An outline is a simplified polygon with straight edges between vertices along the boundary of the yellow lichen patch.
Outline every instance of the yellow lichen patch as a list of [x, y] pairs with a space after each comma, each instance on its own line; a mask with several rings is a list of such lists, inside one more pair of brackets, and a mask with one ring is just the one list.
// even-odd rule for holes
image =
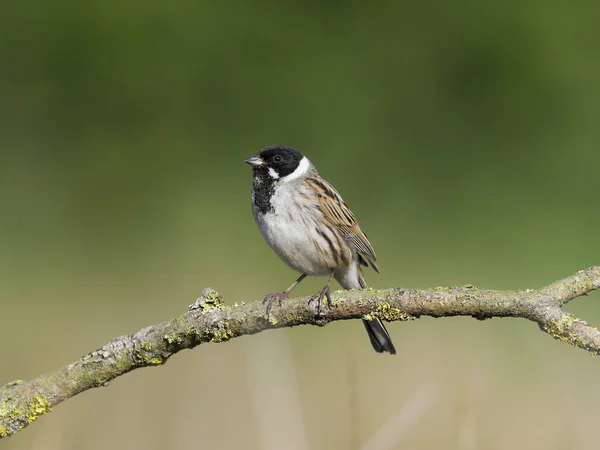
[[29, 413], [27, 418], [27, 422], [31, 423], [38, 419], [41, 416], [51, 411], [51, 406], [49, 402], [44, 397], [40, 395], [36, 395], [34, 398], [34, 402], [29, 406]]
[[7, 428], [6, 426], [0, 426], [0, 438], [3, 438], [8, 437]]
[[163, 359], [158, 357], [153, 357], [147, 362], [151, 365], [159, 365], [163, 364]]
[[344, 300], [343, 299], [339, 297], [333, 296], [331, 299], [331, 306], [337, 306], [341, 304]]
[[403, 321], [414, 320], [414, 317], [407, 313], [403, 312], [397, 308], [392, 307], [389, 303], [385, 302], [378, 302], [376, 311], [375, 311], [374, 315], [385, 321]]

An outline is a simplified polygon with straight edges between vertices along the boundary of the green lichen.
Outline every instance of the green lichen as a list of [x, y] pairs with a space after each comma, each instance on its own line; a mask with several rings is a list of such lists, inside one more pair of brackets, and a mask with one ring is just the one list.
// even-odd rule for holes
[[27, 422], [30, 424], [36, 420], [41, 416], [51, 411], [51, 406], [50, 402], [41, 395], [37, 394], [34, 398], [34, 402], [29, 406], [29, 413], [27, 417]]
[[198, 331], [194, 326], [190, 325], [188, 325], [185, 330], [183, 334], [187, 337], [191, 337], [195, 338], [198, 337]]
[[226, 341], [232, 338], [235, 334], [227, 321], [224, 321], [218, 330], [214, 331], [212, 334], [211, 342], [217, 343], [221, 342]]
[[205, 297], [205, 300], [208, 304], [208, 302], [212, 303], [217, 304], [217, 305], [222, 304], [222, 300], [220, 294], [214, 290], [210, 290], [210, 291], [209, 295]]
[[284, 320], [286, 324], [291, 325], [296, 325], [299, 323], [303, 323], [304, 319], [301, 314], [293, 314], [293, 313], [285, 316]]
[[209, 303], [204, 303], [203, 305], [202, 303], [201, 309], [203, 313], [208, 313], [213, 311], [219, 309], [219, 306], [214, 305]]
[[5, 401], [4, 400], [1, 404], [0, 402], [0, 419], [5, 418], [9, 413], [9, 409], [7, 406]]
[[203, 292], [203, 296], [199, 300], [199, 308], [205, 313], [211, 312], [216, 309], [224, 309], [221, 295], [213, 289], [208, 288]]
[[186, 325], [187, 323], [187, 314], [181, 314], [176, 320], [178, 324], [182, 325]]
[[142, 349], [145, 351], [151, 351], [152, 349], [152, 343], [148, 341], [142, 341], [140, 345], [141, 349]]
[[[7, 405], [5, 401], [3, 401], [0, 405], [0, 419], [2, 419], [8, 417], [12, 419], [12, 418], [16, 418], [22, 416], [23, 416], [23, 411], [18, 408], [12, 408], [12, 409]], [[10, 397], [9, 400], [11, 400]]]
[[114, 373], [123, 374], [131, 369], [131, 363], [129, 354], [125, 350], [118, 353], [115, 357], [115, 369]]
[[403, 312], [397, 308], [392, 307], [389, 303], [385, 302], [378, 302], [376, 311], [372, 314], [385, 321], [403, 321], [414, 320], [414, 317], [407, 313]]
[[173, 334], [166, 334], [163, 338], [168, 344], [173, 345], [179, 345], [183, 342], [182, 341], [181, 337], [176, 333], [171, 333]]
[[587, 349], [594, 353], [599, 353], [600, 348], [595, 347], [592, 343], [585, 341], [582, 337], [571, 331], [573, 324], [580, 321], [577, 317], [569, 313], [565, 313], [558, 321], [552, 321], [544, 326], [545, 331], [549, 333], [551, 336], [560, 341], [565, 342], [577, 347]]

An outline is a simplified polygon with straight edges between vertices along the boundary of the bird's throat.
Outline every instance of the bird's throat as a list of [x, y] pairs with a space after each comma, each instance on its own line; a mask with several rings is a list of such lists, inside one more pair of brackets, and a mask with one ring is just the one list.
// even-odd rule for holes
[[271, 198], [274, 192], [274, 184], [276, 181], [268, 174], [266, 170], [254, 170], [253, 189], [253, 202], [255, 207], [260, 213], [264, 214], [272, 210]]

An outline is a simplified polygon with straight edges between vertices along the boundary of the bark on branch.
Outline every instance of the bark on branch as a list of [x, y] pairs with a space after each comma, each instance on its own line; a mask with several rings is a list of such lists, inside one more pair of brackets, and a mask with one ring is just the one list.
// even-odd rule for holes
[[282, 307], [274, 307], [269, 317], [265, 316], [265, 306], [260, 302], [229, 306], [224, 305], [219, 294], [208, 287], [186, 313], [174, 319], [147, 327], [132, 335], [118, 337], [101, 348], [58, 370], [29, 381], [13, 381], [0, 388], [0, 438], [8, 437], [26, 427], [59, 403], [88, 389], [107, 385], [112, 380], [134, 369], [164, 364], [172, 354], [209, 342], [222, 342], [239, 336], [253, 334], [269, 329], [309, 324], [321, 326], [333, 321], [375, 316], [387, 321], [404, 321], [426, 316], [436, 317], [471, 316], [480, 320], [495, 317], [520, 317], [537, 323], [541, 330], [555, 338], [596, 354], [600, 354], [600, 331], [561, 308], [568, 302], [600, 287], [600, 267], [592, 267], [541, 289], [514, 291], [495, 291], [469, 286], [423, 290], [393, 288], [384, 290], [338, 291], [333, 294], [333, 308], [323, 308], [321, 316], [316, 317], [314, 305], [308, 306], [308, 297], [285, 300]]

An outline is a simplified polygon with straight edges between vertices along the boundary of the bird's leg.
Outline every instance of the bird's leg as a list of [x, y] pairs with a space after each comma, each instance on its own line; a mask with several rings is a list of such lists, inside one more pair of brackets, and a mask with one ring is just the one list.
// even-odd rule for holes
[[324, 288], [312, 296], [308, 303], [310, 305], [313, 301], [317, 301], [317, 315], [320, 315], [322, 302], [323, 298], [325, 297], [327, 301], [327, 305], [330, 309], [332, 306], [332, 301], [330, 295], [330, 287], [334, 273], [333, 268], [330, 273], [328, 281]]
[[262, 304], [267, 303], [266, 314], [269, 315], [272, 305], [273, 301], [277, 301], [280, 307], [282, 306], [282, 301], [287, 298], [292, 290], [308, 275], [303, 274], [285, 290], [282, 292], [266, 294]]

